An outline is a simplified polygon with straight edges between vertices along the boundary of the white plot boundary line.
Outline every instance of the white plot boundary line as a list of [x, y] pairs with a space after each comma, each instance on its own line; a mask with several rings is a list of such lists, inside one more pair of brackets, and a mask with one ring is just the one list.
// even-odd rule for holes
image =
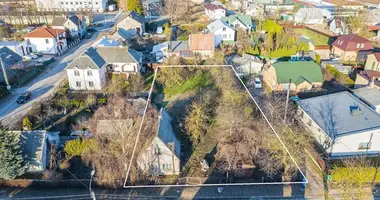
[[[309, 183], [308, 180], [297, 163], [281, 138], [267, 118], [266, 116], [244, 83], [238, 75], [235, 69], [230, 65], [163, 65], [156, 68], [154, 72], [154, 76], [149, 93], [147, 102], [137, 136], [134, 146], [132, 154], [127, 171], [123, 187], [126, 188], [151, 188], [174, 187], [195, 187], [216, 186], [237, 186], [260, 185], [278, 185], [301, 184], [305, 184]], [[265, 120], [269, 125], [272, 130], [291, 159], [295, 165], [305, 181], [291, 182], [276, 182], [254, 183], [237, 183], [215, 184], [197, 184], [175, 185], [150, 185], [128, 186], [126, 185], [127, 183], [130, 170], [134, 157], [134, 156], [139, 139], [146, 113], [150, 100], [151, 102], [151, 97], [157, 75], [158, 68], [174, 68], [176, 67], [205, 67], [203, 68], [210, 67], [228, 67], [232, 69], [239, 80], [263, 116]]]

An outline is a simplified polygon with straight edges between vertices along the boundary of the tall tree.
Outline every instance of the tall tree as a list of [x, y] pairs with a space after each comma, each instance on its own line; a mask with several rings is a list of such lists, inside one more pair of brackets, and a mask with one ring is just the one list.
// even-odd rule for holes
[[128, 0], [127, 3], [127, 7], [128, 11], [134, 11], [141, 15], [142, 13], [143, 15], [143, 7], [141, 1], [142, 0]]
[[19, 134], [8, 130], [8, 128], [3, 126], [0, 123], [0, 178], [8, 180], [13, 179], [23, 174], [26, 170], [26, 166], [23, 157], [21, 153], [21, 148], [19, 144]]

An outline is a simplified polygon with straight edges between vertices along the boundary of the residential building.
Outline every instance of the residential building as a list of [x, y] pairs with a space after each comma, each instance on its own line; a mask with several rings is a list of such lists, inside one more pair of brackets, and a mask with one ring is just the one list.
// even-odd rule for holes
[[230, 59], [229, 64], [232, 65], [239, 75], [243, 75], [260, 74], [262, 69], [264, 65], [262, 61], [258, 58], [255, 56], [247, 54], [240, 55], [236, 54]]
[[380, 89], [380, 72], [378, 71], [369, 70], [365, 70], [363, 71], [359, 71], [356, 76], [354, 88], [359, 88], [368, 86], [372, 88], [375, 88]]
[[257, 4], [249, 4], [249, 5], [246, 9], [245, 14], [250, 16], [256, 19], [263, 19], [264, 13], [264, 11], [263, 6], [261, 6]]
[[103, 89], [105, 85], [106, 81], [106, 67], [107, 63], [99, 54], [94, 48], [90, 47], [90, 48], [86, 50], [83, 54], [78, 57], [66, 67], [65, 71], [66, 69], [70, 90], [86, 90], [99, 91]]
[[248, 15], [237, 14], [235, 15], [231, 15], [227, 17], [222, 17], [222, 21], [226, 22], [227, 24], [236, 29], [238, 29], [240, 28], [248, 32], [249, 32], [253, 29], [255, 29], [255, 27], [252, 20], [252, 17]]
[[364, 62], [366, 58], [366, 55], [372, 52], [373, 48], [372, 43], [368, 40], [364, 38], [357, 35], [351, 34], [350, 35], [346, 35], [340, 36], [336, 39], [332, 45], [331, 52], [333, 54], [339, 56], [341, 60], [346, 61], [362, 61]]
[[380, 113], [380, 90], [376, 88], [372, 87], [363, 87], [361, 88], [360, 88], [353, 90], [355, 96], [356, 96], [361, 100], [366, 103], [366, 104], [377, 112]]
[[80, 38], [84, 37], [87, 33], [86, 27], [87, 28], [86, 22], [86, 18], [82, 15], [73, 15], [71, 16], [54, 18], [52, 24], [51, 23], [52, 28], [57, 29], [64, 29], [68, 31], [68, 37], [70, 36], [76, 38]]
[[165, 42], [155, 45], [155, 47], [154, 45], [151, 53], [155, 58], [156, 62], [161, 63], [166, 59], [170, 57], [171, 56], [176, 56], [184, 58], [193, 57], [193, 52], [189, 50], [189, 45], [188, 41], [167, 41], [169, 42]]
[[43, 172], [47, 167], [47, 160], [48, 144], [54, 144], [56, 148], [59, 146], [60, 141], [59, 136], [59, 132], [47, 132], [43, 130], [36, 130], [34, 131], [13, 131], [18, 134], [19, 134], [20, 138], [19, 142], [22, 149], [22, 153], [25, 161], [28, 165], [27, 171], [32, 173], [39, 172]]
[[40, 0], [36, 0], [35, 2], [38, 10], [41, 11], [85, 11], [104, 12], [107, 8], [108, 4], [108, 0], [56, 0], [52, 1]]
[[202, 58], [213, 56], [213, 55], [215, 48], [214, 42], [214, 38], [213, 34], [191, 34], [190, 33], [188, 43], [189, 41], [189, 50], [193, 52], [194, 54], [198, 54], [201, 55]]
[[279, 10], [290, 11], [294, 10], [294, 6], [295, 7], [293, 3], [291, 4], [279, 4], [273, 3], [275, 4], [264, 4], [264, 12], [269, 13], [273, 13]]
[[297, 12], [294, 17], [294, 21], [297, 23], [306, 24], [322, 24], [324, 19], [322, 12], [322, 9], [316, 8], [300, 8]]
[[21, 56], [25, 56], [32, 52], [30, 52], [26, 51], [28, 50], [26, 47], [26, 42], [24, 41], [0, 41], [0, 48], [5, 47], [9, 48], [11, 50]]
[[131, 38], [137, 35], [142, 36], [145, 32], [145, 18], [134, 11], [130, 12], [121, 16], [117, 22], [116, 21], [115, 25], [117, 28], [117, 30], [121, 32], [121, 34], [125, 35], [128, 37], [126, 38]]
[[342, 18], [340, 17], [335, 17], [330, 21], [329, 26], [329, 30], [333, 32], [338, 35], [344, 35], [348, 33], [348, 28], [346, 24]]
[[342, 92], [316, 97], [299, 100], [298, 103], [299, 107], [298, 112], [300, 120], [304, 123], [306, 128], [308, 129], [319, 145], [332, 159], [338, 159], [346, 157], [363, 156], [378, 156], [380, 152], [380, 143], [376, 142], [380, 139], [380, 114], [351, 94], [345, 91], [346, 92]]
[[380, 72], [380, 53], [378, 52], [376, 53], [374, 53], [367, 55], [367, 59], [365, 65], [365, 70], [371, 70]]
[[235, 32], [237, 31], [227, 24], [227, 23], [220, 20], [216, 20], [214, 21], [208, 25], [205, 31], [207, 33], [213, 34], [214, 36], [214, 43], [215, 47], [217, 47], [221, 44], [233, 45], [235, 41]]
[[58, 29], [48, 28], [44, 26], [34, 30], [31, 32], [24, 35], [24, 38], [26, 42], [27, 51], [30, 52], [40, 52], [44, 54], [60, 54], [67, 49], [66, 31], [62, 29]]
[[209, 3], [205, 5], [205, 13], [209, 18], [211, 20], [221, 19], [221, 18], [226, 16], [226, 10], [223, 6], [223, 5], [213, 3]]
[[263, 72], [263, 80], [270, 89], [274, 91], [283, 91], [288, 88], [290, 82], [290, 90], [298, 92], [306, 90], [310, 90], [313, 88], [317, 88], [322, 86], [323, 80], [321, 69], [315, 62], [311, 61], [296, 61], [294, 62], [279, 62], [275, 63]]
[[[15, 69], [23, 67], [22, 58], [21, 56], [13, 51], [7, 47], [3, 47], [1, 48], [0, 49], [0, 58], [2, 59], [4, 67], [6, 71], [6, 75], [9, 83], [12, 84], [17, 83], [17, 77], [15, 71], [12, 69]], [[4, 70], [0, 69], [0, 83], [6, 83], [3, 71]], [[0, 67], [1, 69], [1, 65]]]
[[143, 57], [142, 53], [127, 47], [97, 47], [96, 50], [101, 57], [103, 58], [106, 63], [106, 66], [107, 72], [116, 73], [139, 73], [142, 69], [142, 57]]
[[137, 159], [138, 167], [139, 165], [140, 170], [149, 172], [147, 173], [154, 176], [165, 175], [176, 175], [180, 174], [180, 162], [181, 146], [181, 142], [177, 139], [176, 135], [173, 130], [171, 124], [173, 119], [171, 117], [163, 108], [160, 112], [158, 133], [157, 133], [152, 142], [145, 151], [143, 151]]

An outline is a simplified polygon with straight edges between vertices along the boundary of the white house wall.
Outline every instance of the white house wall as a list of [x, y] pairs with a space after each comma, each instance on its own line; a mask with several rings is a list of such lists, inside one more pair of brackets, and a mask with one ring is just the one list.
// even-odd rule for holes
[[139, 64], [137, 63], [111, 63], [113, 66], [113, 72], [132, 72], [137, 73], [139, 70]]
[[[234, 41], [235, 39], [235, 30], [230, 28], [226, 26], [225, 25], [226, 29], [227, 30], [223, 31], [223, 28], [221, 28], [213, 33], [214, 35], [214, 41], [215, 47], [219, 46], [222, 41]], [[223, 38], [223, 36], [224, 35], [227, 37]]]
[[[86, 70], [80, 69], [67, 69], [67, 76], [69, 81], [69, 85], [71, 90], [102, 90], [105, 84], [106, 75], [105, 70], [105, 66], [98, 70], [90, 69], [84, 69]], [[90, 87], [89, 84], [90, 80], [94, 83], [94, 87]], [[77, 81], [81, 82], [81, 87], [77, 87], [76, 83]], [[88, 76], [87, 71], [92, 71], [92, 76]], [[75, 71], [78, 70], [79, 72], [79, 76], [75, 76]]]
[[[32, 47], [33, 51], [41, 52], [47, 54], [56, 54], [57, 52], [57, 46], [55, 40], [54, 42], [54, 38], [25, 38], [28, 42], [28, 40], [30, 41], [30, 45], [27, 45], [27, 47]], [[48, 43], [46, 43], [46, 40], [48, 40]]]

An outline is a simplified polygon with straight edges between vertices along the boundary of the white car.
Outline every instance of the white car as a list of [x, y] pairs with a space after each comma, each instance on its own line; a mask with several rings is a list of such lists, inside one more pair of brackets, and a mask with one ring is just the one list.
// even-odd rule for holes
[[37, 59], [38, 57], [39, 56], [35, 55], [30, 54], [30, 55], [23, 56], [24, 60], [28, 60]]
[[254, 78], [254, 84], [255, 88], [259, 88], [257, 89], [262, 88], [262, 83], [260, 79], [258, 78]]

